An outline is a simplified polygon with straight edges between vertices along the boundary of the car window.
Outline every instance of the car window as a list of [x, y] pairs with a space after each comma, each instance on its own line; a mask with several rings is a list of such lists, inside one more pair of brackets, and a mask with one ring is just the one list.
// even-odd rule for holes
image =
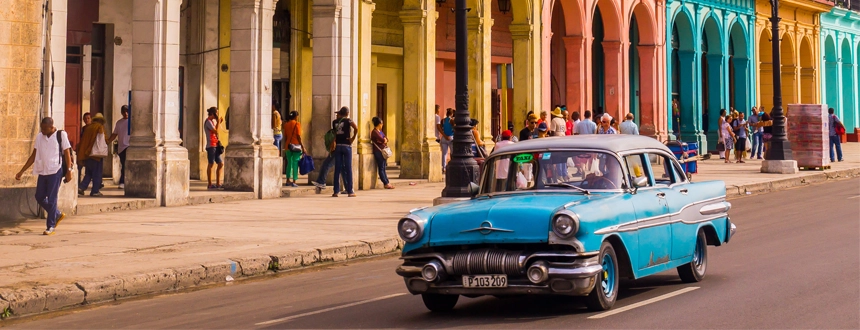
[[675, 183], [682, 183], [687, 181], [687, 178], [686, 173], [677, 162], [672, 162], [674, 165], [676, 179]]
[[554, 151], [546, 152], [511, 154], [494, 157], [487, 162], [484, 169], [484, 183], [482, 187], [482, 193], [506, 192], [537, 189], [569, 189], [573, 186], [585, 189], [621, 189], [623, 180], [623, 169], [614, 155], [608, 153], [589, 151]]
[[677, 182], [677, 178], [674, 174], [674, 168], [672, 160], [666, 156], [658, 154], [649, 154], [649, 158], [653, 177], [655, 181], [655, 184], [662, 185], [670, 185]]
[[[646, 177], [647, 179], [647, 174], [645, 170], [643, 159], [644, 154], [636, 154], [634, 155], [629, 155], [625, 157], [625, 160], [629, 175], [630, 183], [635, 182], [635, 179], [641, 177]], [[646, 180], [646, 186], [651, 186], [650, 180]]]

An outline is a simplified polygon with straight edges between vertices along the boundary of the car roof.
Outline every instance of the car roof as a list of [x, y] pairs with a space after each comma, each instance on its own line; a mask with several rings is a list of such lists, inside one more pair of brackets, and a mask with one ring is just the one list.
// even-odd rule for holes
[[534, 139], [519, 142], [505, 146], [496, 150], [497, 153], [524, 152], [536, 150], [569, 149], [592, 149], [603, 150], [615, 153], [621, 153], [632, 150], [651, 149], [657, 149], [672, 153], [663, 143], [653, 138], [637, 135], [625, 135], [621, 134], [611, 135], [602, 135], [592, 134], [590, 135], [578, 135], [562, 137], [553, 137]]

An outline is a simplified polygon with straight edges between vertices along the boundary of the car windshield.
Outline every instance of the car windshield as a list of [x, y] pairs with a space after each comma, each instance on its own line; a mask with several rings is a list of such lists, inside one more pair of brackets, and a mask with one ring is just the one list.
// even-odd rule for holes
[[593, 151], [555, 151], [546, 152], [508, 154], [494, 157], [488, 161], [484, 170], [484, 181], [481, 188], [483, 194], [544, 189], [579, 191], [589, 193], [585, 190], [621, 189], [623, 180], [622, 168], [616, 158], [608, 153]]

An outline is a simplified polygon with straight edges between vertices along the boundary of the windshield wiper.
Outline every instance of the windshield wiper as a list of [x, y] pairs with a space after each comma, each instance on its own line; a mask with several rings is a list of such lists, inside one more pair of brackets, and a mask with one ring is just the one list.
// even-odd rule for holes
[[587, 195], [590, 195], [590, 192], [587, 190], [568, 183], [563, 182], [560, 182], [556, 183], [551, 183], [545, 184], [545, 186], [556, 187], [564, 187], [573, 188], [582, 192]]

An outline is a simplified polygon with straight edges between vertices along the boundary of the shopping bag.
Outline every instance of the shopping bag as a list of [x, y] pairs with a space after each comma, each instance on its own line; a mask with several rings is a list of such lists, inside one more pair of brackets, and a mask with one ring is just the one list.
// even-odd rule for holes
[[104, 133], [98, 133], [96, 140], [93, 146], [91, 151], [90, 156], [95, 157], [107, 157], [108, 153], [108, 147], [106, 142]]
[[300, 176], [301, 175], [305, 175], [311, 172], [315, 169], [313, 158], [309, 155], [307, 154], [303, 154], [298, 163]]

